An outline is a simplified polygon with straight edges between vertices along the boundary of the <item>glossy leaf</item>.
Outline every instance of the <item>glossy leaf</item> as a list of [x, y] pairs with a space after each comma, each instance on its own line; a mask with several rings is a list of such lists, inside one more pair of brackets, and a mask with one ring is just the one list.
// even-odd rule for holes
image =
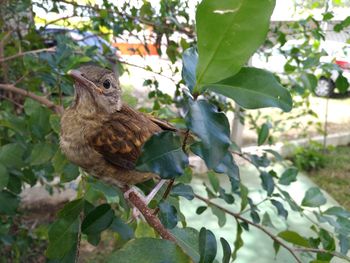
[[222, 245], [223, 251], [223, 256], [222, 263], [228, 263], [230, 262], [231, 254], [231, 248], [229, 244], [224, 238], [220, 238], [220, 241]]
[[288, 215], [288, 212], [284, 207], [282, 203], [276, 200], [272, 199], [270, 200], [272, 205], [276, 207], [278, 214], [279, 215], [283, 217], [285, 218], [283, 219], [287, 219]]
[[199, 236], [199, 246], [200, 258], [199, 263], [212, 263], [215, 258], [217, 251], [217, 243], [214, 234], [209, 230], [203, 227], [200, 231]]
[[181, 183], [179, 183], [172, 188], [171, 193], [172, 196], [181, 196], [189, 200], [192, 200], [194, 197], [194, 193], [192, 187], [189, 185], [185, 185]]
[[182, 61], [183, 65], [182, 72], [182, 77], [190, 91], [192, 92], [195, 86], [196, 82], [196, 69], [198, 61], [198, 54], [196, 48], [192, 47], [186, 50], [185, 50], [182, 56]]
[[197, 85], [201, 86], [217, 82], [230, 76], [235, 75], [264, 41], [269, 28], [269, 20], [275, 5], [275, 1], [271, 0], [220, 0], [216, 1], [204, 0], [198, 6], [196, 14], [196, 27], [197, 31], [199, 60], [197, 70]]
[[169, 231], [172, 233], [176, 240], [177, 245], [181, 247], [186, 254], [189, 255], [194, 262], [198, 262], [200, 258], [199, 249], [199, 233], [196, 229], [187, 227], [185, 228], [175, 228]]
[[293, 231], [286, 230], [279, 233], [278, 236], [284, 240], [293, 244], [304, 247], [310, 247], [307, 239], [303, 237], [299, 234]]
[[139, 262], [146, 263], [164, 263], [164, 259], [168, 263], [189, 262], [189, 257], [174, 243], [170, 241], [152, 238], [141, 238], [129, 241], [125, 246], [112, 254], [106, 261], [112, 263], [116, 262], [131, 263]]
[[295, 167], [291, 167], [287, 169], [282, 173], [282, 174], [279, 180], [279, 184], [286, 185], [292, 184], [291, 183], [296, 181], [296, 178], [298, 173], [298, 169]]
[[166, 179], [171, 179], [181, 175], [184, 173], [184, 169], [188, 164], [188, 158], [186, 154], [182, 151], [182, 143], [179, 136], [172, 132], [164, 132], [157, 134], [153, 135], [144, 145], [142, 149], [142, 153], [137, 161], [136, 166], [137, 170], [145, 172], [152, 172], [158, 174], [161, 178]]
[[264, 171], [260, 173], [260, 176], [262, 181], [262, 185], [265, 190], [267, 191], [267, 195], [270, 196], [271, 196], [274, 190], [275, 185], [274, 184], [273, 178], [272, 178], [271, 174]]
[[162, 223], [165, 227], [170, 229], [174, 228], [177, 224], [178, 220], [177, 211], [175, 207], [168, 202], [167, 201], [163, 201], [159, 203], [159, 207], [160, 211], [159, 212], [159, 218]]
[[216, 83], [206, 86], [210, 90], [232, 99], [244, 108], [250, 109], [254, 109], [268, 107], [276, 107], [281, 109], [286, 112], [289, 112], [292, 108], [292, 99], [290, 94], [277, 80], [271, 73], [261, 69], [244, 67], [235, 76], [228, 78]]
[[317, 187], [313, 187], [309, 189], [306, 192], [301, 204], [302, 206], [311, 207], [318, 207], [325, 204], [327, 201], [326, 199], [319, 188]]
[[230, 139], [229, 124], [227, 118], [223, 113], [219, 113], [215, 107], [206, 101], [201, 100], [191, 102], [188, 113], [186, 117], [186, 122], [189, 129], [199, 137], [202, 140], [191, 145], [192, 152], [201, 157], [205, 162], [208, 168], [216, 168], [221, 162], [223, 157], [227, 154], [227, 150], [230, 144]]
[[114, 213], [109, 204], [102, 204], [87, 214], [82, 223], [81, 228], [83, 233], [88, 234], [97, 234], [106, 229], [110, 226], [112, 222], [114, 217]]
[[269, 127], [265, 122], [261, 127], [259, 132], [258, 135], [258, 146], [262, 145], [267, 139], [269, 135]]

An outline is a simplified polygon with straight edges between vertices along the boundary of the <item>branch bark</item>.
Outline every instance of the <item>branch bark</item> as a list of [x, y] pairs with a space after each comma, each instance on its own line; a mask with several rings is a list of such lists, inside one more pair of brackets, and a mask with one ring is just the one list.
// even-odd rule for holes
[[42, 96], [40, 96], [26, 90], [18, 88], [15, 86], [11, 84], [0, 84], [0, 89], [1, 89], [19, 94], [23, 96], [28, 97], [36, 101], [49, 108], [55, 112], [60, 115], [62, 115], [64, 111], [64, 108], [61, 106], [57, 105], [48, 99]]
[[139, 196], [138, 194], [133, 191], [132, 190], [131, 192], [129, 187], [125, 187], [121, 190], [127, 195], [126, 197], [141, 213], [144, 217], [149, 225], [164, 239], [176, 242], [175, 238], [173, 236], [162, 224], [157, 216], [153, 214], [153, 211], [149, 208], [148, 208], [144, 202]]
[[54, 52], [56, 48], [54, 47], [50, 47], [52, 48], [46, 48], [34, 50], [29, 51], [25, 52], [21, 52], [11, 56], [5, 57], [0, 57], [0, 63], [2, 63], [20, 57], [30, 54], [35, 54], [45, 52]]

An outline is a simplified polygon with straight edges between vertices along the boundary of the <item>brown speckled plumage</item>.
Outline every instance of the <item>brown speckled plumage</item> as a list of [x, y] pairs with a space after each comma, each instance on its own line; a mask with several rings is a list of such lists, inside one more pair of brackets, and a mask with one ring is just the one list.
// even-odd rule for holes
[[[165, 130], [177, 130], [166, 122], [149, 115], [137, 111], [125, 104], [121, 103], [121, 90], [118, 81], [111, 71], [92, 66], [87, 66], [71, 73], [75, 81], [75, 90], [76, 88], [75, 100], [71, 107], [66, 110], [61, 120], [61, 131], [60, 142], [61, 148], [69, 160], [81, 167], [89, 173], [105, 181], [120, 185], [127, 184], [135, 184], [149, 179], [154, 175], [150, 173], [142, 173], [134, 170], [136, 161], [140, 153], [142, 145], [155, 133]], [[106, 79], [110, 82], [109, 89], [104, 88]]]

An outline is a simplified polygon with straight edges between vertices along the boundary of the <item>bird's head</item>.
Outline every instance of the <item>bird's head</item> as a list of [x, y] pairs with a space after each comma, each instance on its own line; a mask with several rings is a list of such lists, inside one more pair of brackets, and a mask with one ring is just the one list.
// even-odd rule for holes
[[67, 73], [74, 79], [75, 93], [75, 105], [77, 108], [86, 112], [101, 112], [112, 113], [116, 111], [119, 111], [122, 105], [121, 96], [121, 90], [118, 78], [113, 72], [107, 69], [91, 65], [87, 65], [75, 70], [71, 70]]

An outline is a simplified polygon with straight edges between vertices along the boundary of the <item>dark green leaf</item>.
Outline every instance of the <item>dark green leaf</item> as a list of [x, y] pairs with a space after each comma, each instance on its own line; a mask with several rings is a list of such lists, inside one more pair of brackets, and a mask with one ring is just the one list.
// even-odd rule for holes
[[197, 49], [193, 47], [184, 51], [182, 58], [183, 65], [182, 72], [182, 77], [190, 91], [192, 92], [195, 86], [196, 82], [196, 69], [198, 61], [198, 54], [196, 50]]
[[222, 173], [226, 174], [229, 178], [231, 184], [231, 188], [233, 192], [237, 192], [239, 190], [240, 184], [239, 186], [240, 180], [239, 168], [236, 164], [233, 158], [231, 153], [227, 153], [224, 157], [221, 162], [214, 170], [217, 173]]
[[181, 175], [184, 173], [184, 169], [188, 164], [188, 158], [186, 154], [182, 151], [182, 143], [179, 136], [172, 132], [163, 132], [158, 134], [153, 135], [143, 146], [141, 155], [137, 161], [136, 166], [137, 170], [145, 172], [153, 172], [159, 174], [161, 178], [166, 179], [171, 179]]
[[51, 128], [53, 129], [55, 133], [60, 134], [60, 117], [58, 115], [52, 114], [50, 117], [49, 121], [50, 121]]
[[265, 122], [261, 127], [258, 134], [258, 146], [262, 145], [265, 142], [269, 135], [269, 127]]
[[248, 203], [248, 192], [249, 192], [247, 187], [241, 183], [240, 188], [241, 203], [241, 207], [240, 211], [242, 211], [247, 207]]
[[83, 209], [84, 205], [84, 200], [82, 199], [77, 199], [75, 200], [70, 202], [66, 204], [65, 205], [59, 212], [58, 215], [58, 217], [64, 219], [68, 221], [73, 221], [79, 217], [80, 213]]
[[293, 231], [286, 230], [279, 233], [278, 236], [284, 240], [293, 244], [304, 247], [309, 247], [309, 245], [308, 240], [297, 233]]
[[167, 201], [163, 201], [159, 203], [160, 212], [159, 210], [159, 218], [162, 223], [165, 227], [170, 229], [174, 228], [177, 224], [178, 220], [177, 211], [175, 207], [168, 202]]
[[199, 263], [211, 263], [214, 261], [217, 251], [217, 243], [214, 235], [211, 231], [206, 229], [207, 228], [202, 227], [199, 234], [199, 246], [200, 258]]
[[234, 76], [213, 84], [205, 86], [210, 90], [223, 95], [232, 99], [244, 108], [250, 109], [254, 109], [268, 107], [276, 107], [281, 109], [286, 112], [289, 112], [292, 108], [292, 99], [290, 94], [287, 89], [282, 86], [271, 73], [261, 69], [253, 68], [242, 68], [240, 72]]
[[13, 215], [15, 214], [18, 206], [20, 202], [17, 196], [5, 190], [1, 191], [0, 192], [0, 214], [4, 214]]
[[275, 255], [277, 255], [279, 251], [280, 247], [280, 244], [278, 242], [274, 241], [273, 244], [274, 249], [275, 253]]
[[288, 212], [284, 207], [282, 203], [276, 200], [272, 199], [270, 200], [273, 206], [274, 205], [276, 207], [278, 214], [279, 215], [285, 218], [286, 220], [288, 216]]
[[2, 164], [0, 162], [0, 191], [4, 189], [2, 188], [5, 188], [8, 183], [9, 179], [9, 174], [6, 167]]
[[78, 233], [79, 227], [79, 219], [71, 221], [67, 221], [66, 219], [60, 219], [52, 224], [49, 230], [49, 244], [46, 252], [46, 256], [51, 259], [61, 259], [71, 251], [73, 247], [77, 246]]
[[128, 240], [134, 238], [134, 232], [132, 228], [128, 225], [123, 222], [120, 218], [116, 217], [115, 216], [112, 223], [110, 226], [111, 229], [119, 234], [123, 240]]
[[274, 184], [273, 178], [272, 178], [271, 174], [263, 171], [260, 175], [262, 181], [262, 185], [265, 190], [267, 191], [267, 195], [270, 196], [271, 196], [274, 190], [275, 185]]
[[30, 163], [33, 165], [38, 165], [43, 164], [47, 162], [53, 157], [54, 151], [53, 146], [49, 144], [45, 143], [37, 143], [39, 144], [35, 144], [32, 150], [30, 157]]
[[106, 261], [112, 263], [116, 262], [127, 263], [133, 263], [137, 262], [148, 263], [170, 263], [189, 262], [189, 258], [176, 244], [171, 241], [151, 238], [142, 238], [129, 241], [123, 248], [113, 253]]
[[[311, 91], [314, 91], [317, 85], [317, 77], [316, 79], [315, 75], [307, 73], [302, 73], [301, 75], [301, 79], [305, 88]], [[319, 63], [318, 59], [317, 62], [318, 63]]]
[[196, 229], [192, 228], [182, 228], [184, 229], [179, 228], [175, 228], [171, 230], [171, 232], [176, 240], [177, 245], [179, 245], [187, 255], [189, 255], [194, 262], [198, 262], [200, 258], [199, 249], [199, 233]]
[[227, 150], [230, 144], [230, 138], [229, 123], [224, 113], [219, 113], [214, 106], [203, 100], [191, 102], [186, 119], [187, 127], [201, 139], [201, 141], [191, 145], [192, 152], [201, 157], [205, 162], [208, 168], [215, 168], [219, 165], [223, 158], [227, 154]]
[[179, 183], [173, 187], [171, 191], [171, 195], [176, 196], [181, 196], [189, 200], [192, 200], [194, 197], [194, 193], [192, 187], [189, 185], [185, 185], [181, 183]]
[[349, 82], [347, 78], [342, 75], [344, 74], [339, 74], [339, 75], [336, 80], [335, 84], [337, 89], [338, 89], [340, 93], [345, 94], [347, 91], [349, 87]]
[[313, 188], [308, 189], [302, 201], [302, 206], [311, 207], [318, 207], [325, 204], [327, 201], [323, 194], [322, 193], [319, 188], [315, 187], [311, 187]]
[[205, 0], [200, 3], [197, 9], [196, 18], [196, 27], [197, 31], [199, 60], [197, 70], [197, 85], [201, 86], [204, 84], [208, 84], [216, 82], [236, 74], [247, 61], [259, 46], [264, 42], [269, 26], [269, 20], [275, 5], [275, 1], [257, 0], [245, 0], [229, 1], [223, 0], [217, 1]]
[[332, 207], [328, 208], [325, 212], [324, 210], [323, 214], [331, 215], [339, 217], [350, 218], [350, 212], [341, 207]]
[[199, 215], [203, 213], [208, 207], [206, 206], [201, 206], [196, 209], [196, 213]]
[[232, 252], [229, 244], [225, 239], [221, 237], [220, 239], [221, 245], [222, 243], [223, 252], [223, 256], [222, 263], [229, 263], [230, 261], [231, 256], [231, 252]]
[[282, 173], [282, 174], [279, 180], [279, 184], [285, 185], [289, 185], [291, 183], [296, 181], [296, 178], [298, 173], [298, 169], [295, 167], [291, 167], [287, 169]]
[[232, 254], [232, 258], [234, 261], [237, 257], [237, 253], [239, 250], [244, 244], [244, 242], [242, 238], [242, 234], [243, 230], [240, 224], [237, 223], [236, 236], [236, 238], [234, 244], [234, 250]]
[[4, 165], [9, 168], [14, 168], [12, 167], [19, 168], [20, 168], [25, 165], [22, 158], [24, 153], [24, 149], [17, 143], [10, 143], [12, 144], [8, 144], [1, 146], [0, 151], [0, 162]]
[[83, 220], [81, 228], [83, 233], [88, 234], [97, 234], [108, 228], [111, 224], [113, 220], [114, 216], [114, 213], [109, 204], [102, 204], [90, 212]]

